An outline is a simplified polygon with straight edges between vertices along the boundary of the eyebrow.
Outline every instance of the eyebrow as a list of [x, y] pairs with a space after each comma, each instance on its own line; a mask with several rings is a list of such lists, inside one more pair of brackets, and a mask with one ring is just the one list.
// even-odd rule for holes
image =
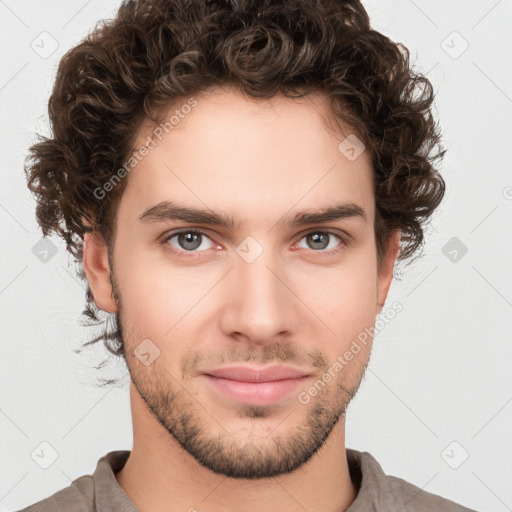
[[[162, 222], [168, 220], [179, 220], [190, 223], [219, 226], [229, 229], [233, 229], [235, 225], [233, 218], [229, 216], [219, 214], [207, 209], [200, 209], [183, 206], [171, 201], [163, 201], [145, 210], [139, 217], [140, 221], [146, 223]], [[276, 223], [281, 226], [287, 226], [298, 227], [311, 224], [347, 219], [359, 219], [367, 223], [367, 217], [364, 209], [360, 206], [352, 202], [348, 202], [314, 211], [312, 210], [303, 210], [298, 212], [291, 218], [285, 216]]]

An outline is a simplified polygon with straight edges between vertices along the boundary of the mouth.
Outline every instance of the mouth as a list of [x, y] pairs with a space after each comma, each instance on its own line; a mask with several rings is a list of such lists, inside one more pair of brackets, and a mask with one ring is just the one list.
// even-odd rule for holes
[[304, 384], [310, 377], [309, 373], [289, 367], [277, 367], [273, 366], [262, 370], [246, 367], [236, 367], [226, 368], [210, 371], [202, 375], [205, 380], [213, 391], [237, 402], [249, 405], [269, 405], [280, 401], [286, 398], [295, 390]]

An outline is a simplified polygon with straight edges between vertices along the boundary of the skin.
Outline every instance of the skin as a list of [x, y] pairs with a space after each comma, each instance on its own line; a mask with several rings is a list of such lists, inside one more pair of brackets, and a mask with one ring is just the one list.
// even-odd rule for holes
[[[367, 150], [351, 162], [338, 149], [339, 144], [352, 130], [329, 130], [323, 121], [330, 115], [326, 97], [317, 92], [297, 101], [279, 95], [266, 101], [250, 99], [227, 87], [197, 97], [197, 106], [131, 171], [116, 214], [116, 231], [112, 254], [113, 276], [105, 243], [99, 233], [86, 234], [83, 263], [98, 308], [118, 314], [131, 378], [130, 391], [134, 435], [132, 454], [115, 479], [141, 512], [198, 511], [342, 511], [352, 503], [359, 491], [350, 478], [345, 450], [345, 411], [361, 382], [370, 357], [372, 338], [306, 405], [298, 400], [298, 392], [308, 390], [349, 348], [360, 332], [372, 327], [386, 299], [399, 246], [399, 231], [391, 239], [379, 268], [374, 235], [375, 199], [373, 193], [371, 156]], [[231, 400], [214, 390], [200, 373], [205, 370], [238, 364], [267, 365], [271, 363], [289, 365], [309, 371], [311, 376], [291, 395], [273, 404], [256, 407]], [[206, 226], [173, 220], [145, 223], [138, 219], [142, 212], [165, 199], [231, 216], [237, 224], [231, 231], [221, 226]], [[353, 202], [365, 209], [367, 221], [355, 217], [298, 227], [275, 224], [301, 210], [318, 210], [342, 202]], [[235, 251], [249, 235], [262, 246], [263, 253], [250, 264]], [[205, 230], [195, 249], [177, 236], [164, 241], [171, 231], [182, 227]], [[161, 351], [147, 367], [133, 353], [145, 338]], [[306, 235], [328, 229], [334, 232], [322, 246]], [[148, 125], [140, 130], [140, 144], [150, 132]], [[339, 253], [325, 255], [333, 247]]]

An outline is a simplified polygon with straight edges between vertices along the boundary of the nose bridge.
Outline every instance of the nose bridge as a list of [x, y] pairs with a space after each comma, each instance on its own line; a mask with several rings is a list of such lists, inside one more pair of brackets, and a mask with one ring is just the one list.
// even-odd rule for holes
[[252, 298], [252, 308], [264, 306], [264, 309], [270, 309], [270, 302], [278, 302], [278, 296], [284, 296], [283, 290], [284, 286], [281, 280], [286, 276], [279, 276], [282, 267], [276, 250], [270, 246], [269, 238], [265, 239], [265, 242], [259, 242], [249, 236], [249, 239], [241, 243], [237, 249], [237, 253], [239, 258], [235, 265], [235, 277], [240, 286], [242, 293], [246, 293], [248, 299]]

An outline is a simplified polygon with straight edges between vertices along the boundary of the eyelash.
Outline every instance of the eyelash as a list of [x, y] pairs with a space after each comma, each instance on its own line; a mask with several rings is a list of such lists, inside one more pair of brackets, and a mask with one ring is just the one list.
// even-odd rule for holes
[[[177, 250], [167, 243], [168, 241], [181, 233], [190, 233], [203, 235], [210, 239], [211, 239], [208, 233], [200, 229], [182, 228], [184, 229], [175, 230], [165, 235], [161, 243], [164, 245], [167, 250], [184, 258], [195, 258], [200, 257], [201, 252], [194, 252], [182, 250]], [[331, 230], [327, 229], [320, 230], [319, 228], [314, 230], [311, 230], [303, 234], [300, 240], [312, 233], [319, 233], [333, 235], [341, 240], [341, 243], [335, 249], [331, 249], [327, 251], [319, 251], [309, 250], [312, 252], [320, 254], [323, 256], [327, 256], [337, 254], [342, 251], [344, 246], [348, 245], [341, 235]]]

